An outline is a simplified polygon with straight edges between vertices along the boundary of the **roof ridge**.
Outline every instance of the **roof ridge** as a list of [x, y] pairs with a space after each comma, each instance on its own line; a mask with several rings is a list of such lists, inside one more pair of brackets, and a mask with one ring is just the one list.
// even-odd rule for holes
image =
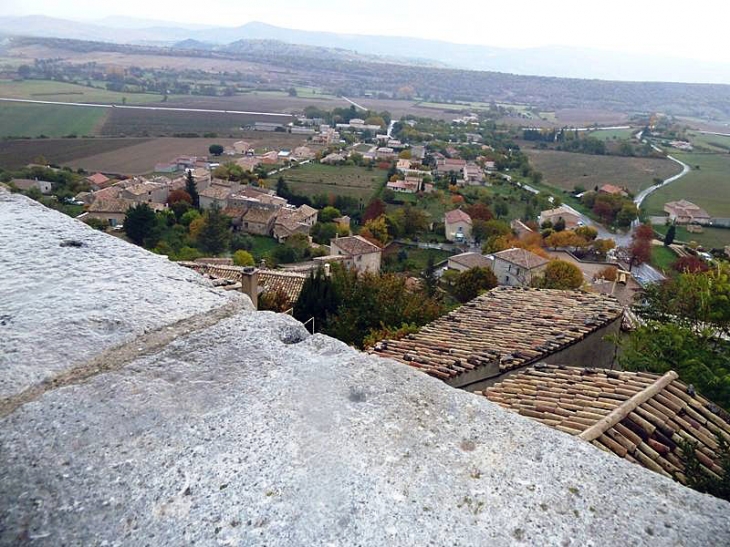
[[594, 441], [626, 417], [630, 413], [642, 404], [651, 399], [679, 377], [675, 371], [670, 371], [641, 391], [637, 393], [617, 407], [607, 415], [579, 434], [580, 438], [589, 442]]

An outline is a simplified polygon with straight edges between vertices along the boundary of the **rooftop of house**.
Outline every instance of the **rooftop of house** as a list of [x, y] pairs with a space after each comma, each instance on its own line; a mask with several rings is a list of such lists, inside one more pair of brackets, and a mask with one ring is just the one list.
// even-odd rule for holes
[[149, 181], [144, 181], [125, 188], [125, 191], [133, 195], [140, 196], [148, 193], [149, 192], [154, 191], [165, 188], [167, 186], [165, 184]]
[[479, 267], [491, 267], [492, 261], [480, 253], [472, 252], [468, 252], [448, 257], [448, 261], [457, 263], [469, 269]]
[[562, 205], [552, 209], [542, 211], [541, 214], [542, 217], [563, 216], [573, 217], [577, 217], [578, 215], [569, 209]]
[[357, 236], [342, 237], [331, 240], [330, 244], [336, 247], [351, 256], [355, 256], [379, 252], [382, 252], [382, 249], [362, 236], [356, 235]]
[[598, 189], [604, 193], [612, 194], [617, 195], [622, 195], [627, 193], [621, 188], [615, 185], [609, 184], [605, 184]]
[[730, 415], [677, 379], [676, 372], [663, 375], [565, 367], [543, 364], [528, 368], [485, 390], [482, 394], [505, 408], [591, 443], [600, 448], [683, 483], [687, 483], [685, 466], [682, 459], [681, 444], [685, 439], [696, 444], [696, 453], [704, 469], [722, 474], [716, 434], [720, 434], [730, 443]]
[[709, 217], [710, 215], [703, 209], [693, 203], [683, 199], [679, 201], [666, 203], [664, 207], [671, 209], [680, 214], [686, 214], [695, 217]]
[[106, 183], [110, 180], [108, 177], [101, 173], [96, 173], [85, 178], [92, 183], [97, 185]]
[[278, 208], [253, 207], [246, 211], [242, 217], [243, 222], [261, 223], [266, 224], [272, 220], [278, 215]]
[[280, 290], [286, 294], [289, 301], [293, 305], [298, 299], [307, 276], [304, 274], [279, 270], [274, 270], [260, 269], [258, 272], [258, 281], [260, 289], [264, 292], [273, 292]]
[[0, 470], [1, 544], [33, 543], [38, 545], [143, 544], [311, 545], [326, 542], [339, 545], [503, 545], [515, 543], [554, 545], [711, 545], [730, 535], [730, 505], [600, 451], [589, 444], [500, 408], [485, 398], [457, 390], [401, 364], [365, 355], [323, 335], [309, 336], [303, 326], [287, 315], [250, 311], [250, 302], [242, 294], [216, 290], [202, 276], [24, 198], [0, 191], [0, 279], [22, 279], [23, 287], [0, 283], [3, 314], [0, 324]]
[[52, 184], [52, 182], [34, 179], [12, 178], [11, 183], [19, 189], [24, 190], [28, 190], [35, 187], [36, 189], [39, 185], [39, 182], [43, 182], [47, 184]]
[[232, 193], [231, 187], [216, 184], [212, 184], [199, 192], [199, 196], [211, 199], [218, 200], [226, 200]]
[[386, 340], [375, 345], [369, 352], [402, 362], [443, 380], [450, 380], [475, 369], [498, 362], [500, 372], [506, 372], [540, 360], [577, 342], [622, 316], [624, 308], [611, 296], [584, 292], [510, 287], [498, 287], [473, 300], [400, 340]]
[[445, 213], [445, 222], [452, 224], [460, 222], [472, 223], [471, 217], [467, 213], [460, 209], [454, 209], [456, 210], [449, 211]]
[[525, 249], [519, 248], [513, 248], [502, 251], [493, 254], [494, 257], [501, 259], [523, 268], [530, 270], [541, 267], [547, 264], [550, 260]]
[[94, 200], [88, 208], [88, 212], [101, 213], [126, 213], [129, 208], [135, 205], [133, 201], [122, 198], [114, 197], [101, 197]]

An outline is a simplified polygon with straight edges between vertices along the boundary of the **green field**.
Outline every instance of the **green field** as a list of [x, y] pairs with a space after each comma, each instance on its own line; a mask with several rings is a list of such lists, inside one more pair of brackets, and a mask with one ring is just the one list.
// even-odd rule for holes
[[636, 131], [633, 129], [625, 129], [603, 130], [598, 130], [586, 132], [587, 136], [606, 141], [611, 140], [629, 140]]
[[692, 167], [692, 171], [682, 178], [650, 195], [644, 203], [644, 207], [649, 215], [663, 215], [663, 203], [684, 199], [688, 200], [705, 209], [711, 216], [725, 218], [730, 217], [730, 154], [690, 153], [673, 151], [672, 156], [684, 162]]
[[571, 191], [578, 185], [588, 190], [608, 183], [627, 188], [634, 193], [652, 185], [654, 177], [667, 178], [680, 172], [681, 168], [677, 164], [666, 159], [648, 158], [632, 158], [602, 155], [593, 155], [547, 150], [539, 150], [523, 147], [523, 151], [527, 154], [531, 163], [535, 169], [544, 175], [543, 182], [550, 186], [561, 189]]
[[107, 118], [109, 109], [100, 108], [14, 103], [0, 103], [0, 137], [35, 137], [43, 135], [50, 137], [60, 137], [72, 134], [79, 136], [83, 136], [96, 134]]
[[[718, 248], [722, 248], [730, 244], [730, 229], [704, 227], [704, 232], [700, 234], [687, 232], [686, 228], [677, 225], [676, 229], [675, 242], [680, 243], [689, 243], [693, 241], [707, 249]], [[654, 226], [655, 231], [663, 235], [666, 234], [668, 227], [659, 225]]]
[[282, 174], [293, 191], [309, 196], [322, 195], [320, 194], [349, 196], [367, 201], [384, 179], [385, 172], [377, 169], [369, 170], [363, 167], [355, 166], [332, 166], [315, 163], [311, 163], [304, 166], [286, 171]]
[[145, 104], [163, 101], [163, 97], [159, 94], [137, 93], [123, 93], [109, 91], [102, 89], [62, 82], [39, 80], [30, 80], [18, 81], [0, 80], [0, 97], [11, 98], [76, 103], [86, 102], [108, 104], [120, 104], [124, 101], [128, 104]]
[[672, 264], [678, 260], [678, 256], [670, 249], [662, 245], [656, 245], [652, 247], [651, 254], [651, 265], [665, 273], [670, 273]]
[[703, 148], [709, 151], [722, 154], [730, 152], [730, 137], [719, 135], [713, 135], [697, 133], [689, 133], [690, 139], [696, 148]]

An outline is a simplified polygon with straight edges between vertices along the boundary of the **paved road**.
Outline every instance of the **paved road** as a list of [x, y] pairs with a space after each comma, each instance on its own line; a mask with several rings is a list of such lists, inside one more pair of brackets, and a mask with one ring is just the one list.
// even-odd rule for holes
[[108, 104], [82, 103], [75, 103], [52, 101], [46, 101], [25, 99], [5, 98], [0, 98], [1, 102], [9, 102], [52, 105], [71, 106], [93, 108], [105, 108], [156, 111], [187, 112], [216, 113], [231, 114], [256, 115], [260, 116], [273, 117], [292, 118], [292, 114], [250, 111], [230, 110], [204, 109], [175, 107], [166, 107]]
[[291, 163], [287, 166], [285, 166], [267, 173], [268, 176], [272, 176], [274, 175], [290, 169], [295, 166], [299, 166], [308, 164], [312, 161], [310, 160], [306, 160], [292, 164]]
[[[666, 158], [682, 166], [682, 171], [678, 174], [666, 179], [661, 183], [650, 187], [644, 190], [635, 196], [634, 203], [639, 207], [648, 196], [657, 190], [685, 176], [691, 170], [690, 166], [668, 154]], [[652, 148], [663, 153], [664, 151], [660, 148], [652, 144]]]
[[343, 99], [360, 110], [367, 111], [368, 109], [362, 106], [346, 97], [342, 96], [342, 100]]

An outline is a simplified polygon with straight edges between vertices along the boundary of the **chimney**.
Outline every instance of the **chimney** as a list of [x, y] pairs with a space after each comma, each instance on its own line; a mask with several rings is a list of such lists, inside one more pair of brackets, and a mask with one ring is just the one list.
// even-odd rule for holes
[[256, 310], [258, 306], [258, 270], [253, 267], [244, 267], [241, 273], [241, 291], [249, 296]]
[[331, 266], [330, 264], [326, 262], [324, 265], [324, 273], [326, 278], [329, 278], [331, 275]]

